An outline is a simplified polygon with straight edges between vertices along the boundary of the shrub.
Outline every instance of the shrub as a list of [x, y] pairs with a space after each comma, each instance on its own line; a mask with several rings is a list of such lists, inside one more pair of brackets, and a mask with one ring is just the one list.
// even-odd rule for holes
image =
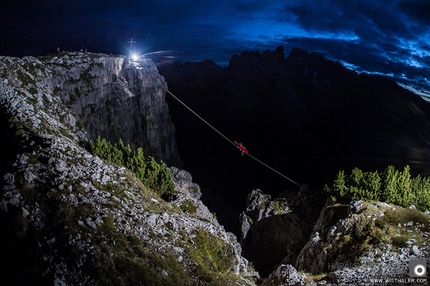
[[393, 245], [393, 250], [395, 250], [405, 246], [407, 241], [414, 239], [414, 245], [420, 246], [426, 244], [428, 239], [421, 234], [424, 232], [428, 232], [430, 228], [428, 224], [429, 216], [416, 209], [402, 208], [393, 208], [385, 212], [384, 215], [375, 220], [375, 226], [372, 230], [374, 234], [378, 229], [381, 234], [378, 241], [384, 240]]
[[174, 184], [171, 178], [171, 176], [166, 164], [162, 160], [159, 164], [152, 156], [145, 157], [142, 148], [139, 147], [136, 152], [131, 149], [129, 144], [125, 145], [121, 138], [118, 143], [112, 144], [105, 139], [98, 137], [91, 146], [91, 150], [93, 154], [116, 164], [122, 165], [130, 169], [143, 184], [149, 188], [150, 188], [160, 195], [172, 194], [175, 193], [174, 188]]
[[196, 232], [194, 237], [187, 236], [190, 243], [190, 246], [187, 251], [191, 257], [196, 263], [196, 268], [198, 275], [210, 285], [233, 285], [231, 279], [233, 274], [232, 271], [234, 264], [235, 258], [232, 247], [220, 238], [213, 235], [203, 228], [199, 228]]
[[180, 208], [183, 212], [186, 212], [190, 214], [195, 214], [197, 210], [197, 208], [193, 203], [193, 202], [189, 200], [186, 200], [181, 203]]
[[340, 201], [345, 202], [356, 199], [368, 201], [381, 201], [398, 205], [404, 207], [408, 207], [414, 204], [420, 211], [430, 210], [430, 181], [428, 177], [424, 177], [418, 176], [411, 179], [410, 167], [406, 166], [402, 171], [396, 170], [393, 166], [389, 166], [384, 172], [380, 173], [378, 171], [370, 172], [364, 172], [357, 168], [353, 169], [350, 175], [345, 175], [345, 171], [340, 171], [333, 183], [332, 187], [325, 186], [325, 192], [331, 197], [333, 201]]

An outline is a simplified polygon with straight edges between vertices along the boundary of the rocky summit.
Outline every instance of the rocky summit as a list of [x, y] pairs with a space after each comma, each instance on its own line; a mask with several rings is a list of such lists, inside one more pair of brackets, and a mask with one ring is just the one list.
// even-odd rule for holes
[[[0, 63], [0, 73], [3, 85], [12, 87], [32, 104], [31, 107], [42, 111], [51, 110], [50, 115], [55, 115], [61, 124], [77, 128], [86, 133], [87, 138], [93, 141], [98, 135], [111, 141], [121, 138], [133, 148], [142, 147], [146, 153], [157, 159], [179, 167], [181, 163], [177, 150], [174, 127], [171, 123], [167, 105], [164, 98], [167, 85], [163, 77], [159, 74], [155, 65], [152, 61], [144, 59], [138, 62], [129, 62], [125, 56], [112, 56], [97, 54], [73, 53], [61, 53], [54, 56], [47, 56], [38, 58], [26, 57], [22, 59], [2, 57]], [[57, 100], [67, 106], [57, 108]], [[18, 92], [15, 87], [21, 88]]]

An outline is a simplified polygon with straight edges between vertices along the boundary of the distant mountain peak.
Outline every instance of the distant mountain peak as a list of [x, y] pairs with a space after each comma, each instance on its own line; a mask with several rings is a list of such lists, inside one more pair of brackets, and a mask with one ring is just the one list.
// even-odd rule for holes
[[289, 55], [288, 54], [287, 60], [293, 58], [298, 58], [307, 59], [309, 56], [309, 54], [307, 50], [300, 48], [297, 47], [293, 48]]

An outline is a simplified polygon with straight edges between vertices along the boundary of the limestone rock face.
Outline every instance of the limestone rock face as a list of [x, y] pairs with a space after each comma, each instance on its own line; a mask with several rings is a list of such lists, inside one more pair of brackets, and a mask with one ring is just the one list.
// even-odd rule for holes
[[[200, 190], [200, 186], [193, 182], [191, 174], [185, 170], [181, 170], [175, 167], [170, 167], [169, 169], [173, 180], [175, 184], [175, 190], [178, 192], [175, 196], [175, 198], [172, 202], [180, 206], [183, 206], [187, 208], [190, 206], [194, 209], [195, 207], [195, 214], [204, 219], [218, 226], [220, 225], [217, 220], [214, 216], [209, 210], [202, 202], [200, 199], [202, 194]], [[239, 246], [239, 254], [241, 251], [240, 244]]]
[[308, 283], [305, 283], [305, 274], [301, 274], [297, 272], [297, 271], [292, 265], [288, 264], [281, 264], [270, 274], [268, 278], [262, 281], [261, 286], [284, 285], [308, 285]]
[[[243, 250], [243, 255], [248, 259], [253, 262], [256, 268], [263, 277], [267, 277], [273, 270], [276, 265], [282, 261], [286, 264], [294, 264], [297, 257], [303, 245], [307, 242], [312, 231], [313, 219], [316, 219], [318, 212], [318, 204], [315, 204], [307, 192], [307, 186], [304, 186], [299, 194], [290, 199], [284, 197], [272, 199], [270, 195], [265, 194], [260, 190], [253, 190], [248, 197], [247, 210], [240, 215], [241, 225], [241, 242]], [[310, 210], [303, 205], [301, 199], [306, 196], [307, 205], [312, 205], [316, 210]]]
[[58, 55], [38, 58], [29, 57], [22, 59], [14, 59], [16, 70], [7, 66], [8, 58], [4, 59], [3, 75], [11, 86], [23, 86], [35, 93], [41, 94], [42, 87], [45, 91], [42, 97], [49, 101], [51, 97], [59, 97], [64, 104], [69, 107], [71, 112], [63, 116], [65, 121], [80, 128], [87, 133], [87, 137], [92, 140], [100, 136], [105, 138], [112, 142], [116, 142], [121, 138], [126, 144], [130, 144], [132, 148], [143, 147], [145, 154], [164, 161], [169, 165], [182, 166], [178, 153], [175, 138], [175, 129], [170, 120], [169, 110], [165, 99], [166, 83], [151, 60], [143, 59], [138, 62], [131, 62], [123, 56], [110, 56], [102, 54], [74, 53], [63, 53]]
[[[305, 244], [293, 263], [291, 251], [280, 261], [276, 251], [270, 250], [270, 246], [280, 252], [284, 251], [281, 245], [288, 249], [288, 238], [293, 236], [291, 232], [298, 231], [276, 216], [285, 216], [283, 212], [271, 212], [272, 207], [279, 198], [274, 200], [257, 189], [251, 193], [249, 197], [247, 211], [242, 214], [242, 218], [248, 222], [242, 224], [242, 241], [245, 257], [252, 250], [247, 244], [250, 238], [258, 238], [258, 243], [254, 242], [254, 251], [252, 259], [262, 259], [268, 263], [273, 263], [270, 258], [278, 262], [271, 273], [267, 274], [262, 271], [265, 278], [260, 281], [262, 285], [374, 285], [375, 278], [387, 281], [409, 281], [418, 285], [427, 281], [415, 275], [411, 262], [426, 265], [430, 264], [429, 257], [430, 217], [428, 212], [422, 213], [412, 207], [407, 209], [381, 202], [352, 201], [347, 204], [333, 203], [329, 198], [322, 209], [319, 217], [314, 224], [312, 233], [305, 240]], [[292, 199], [281, 209], [290, 215], [298, 211], [294, 206], [298, 200]], [[269, 220], [280, 224], [265, 222], [264, 232], [259, 223]], [[305, 192], [303, 187], [297, 198], [303, 197]], [[263, 256], [263, 246], [269, 255]], [[279, 235], [283, 225], [283, 235]], [[261, 265], [255, 264], [257, 271]], [[304, 223], [302, 230], [307, 229]], [[288, 222], [291, 226], [295, 222]], [[304, 238], [295, 236], [299, 240]]]
[[[82, 146], [91, 132], [126, 132], [128, 127], [121, 120], [133, 119], [135, 126], [148, 126], [145, 138], [154, 140], [147, 146], [168, 144], [169, 137], [162, 133], [162, 118], [168, 118], [162, 93], [165, 88], [164, 80], [156, 75], [154, 67], [150, 62], [128, 65], [124, 58], [85, 54], [56, 56], [45, 59], [26, 58], [22, 59], [0, 57], [0, 131], [6, 143], [0, 151], [2, 177], [0, 181], [0, 251], [7, 262], [0, 270], [4, 285], [208, 285], [216, 279], [223, 285], [255, 285], [258, 274], [251, 270], [247, 260], [241, 256], [241, 247], [234, 235], [226, 231], [200, 200], [200, 187], [193, 182], [190, 174], [173, 166], [170, 169], [177, 194], [173, 200], [165, 200], [145, 186], [127, 168], [110, 163], [95, 156]], [[135, 123], [143, 113], [151, 123]], [[163, 155], [169, 155], [161, 148], [153, 147]], [[88, 130], [82, 129], [82, 122]]]
[[[327, 269], [328, 262], [332, 251], [325, 251], [324, 248], [325, 244], [320, 242], [325, 241], [326, 234], [334, 232], [338, 227], [331, 227], [341, 219], [345, 219], [347, 212], [346, 206], [332, 207], [327, 207], [329, 203], [322, 209], [320, 216], [313, 229], [314, 230], [309, 240], [302, 251], [301, 251], [296, 264], [299, 270], [305, 269], [313, 273], [317, 273]], [[343, 225], [345, 221], [339, 223]]]
[[409, 262], [415, 260], [425, 261], [428, 266], [429, 261], [428, 256], [429, 251], [428, 238], [430, 231], [430, 216], [415, 210], [407, 209], [381, 202], [351, 201], [348, 205], [334, 204], [327, 200], [308, 242], [303, 248], [298, 257], [295, 265], [296, 269], [315, 274], [320, 273], [328, 273], [327, 280], [340, 285], [369, 285], [373, 284], [371, 279], [408, 279], [410, 275]]

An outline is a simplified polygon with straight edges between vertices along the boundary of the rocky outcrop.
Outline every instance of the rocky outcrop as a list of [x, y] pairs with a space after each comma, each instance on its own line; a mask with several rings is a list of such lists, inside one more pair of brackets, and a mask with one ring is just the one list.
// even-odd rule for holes
[[376, 278], [395, 283], [409, 278], [411, 282], [419, 284], [418, 276], [411, 273], [410, 261], [422, 261], [428, 265], [430, 261], [428, 257], [429, 251], [428, 238], [430, 234], [430, 216], [414, 209], [405, 209], [400, 207], [379, 202], [352, 201], [349, 205], [337, 205], [328, 201], [323, 209], [308, 243], [303, 248], [295, 265], [297, 269], [315, 274], [322, 273], [327, 273], [326, 280], [342, 285], [373, 285]]
[[306, 282], [306, 275], [302, 273], [298, 273], [298, 272], [292, 265], [288, 264], [282, 264], [277, 266], [275, 270], [271, 273], [267, 279], [264, 279], [260, 285], [262, 286], [283, 285], [287, 286], [294, 285], [309, 285]]
[[[174, 196], [174, 200], [172, 200], [173, 203], [179, 206], [183, 205], [186, 208], [190, 206], [195, 214], [201, 218], [209, 221], [213, 224], [220, 226], [217, 220], [212, 212], [204, 205], [200, 199], [202, 194], [200, 188], [200, 186], [192, 181], [192, 177], [190, 173], [184, 170], [179, 169], [175, 167], [171, 167], [170, 171], [173, 180], [175, 184], [175, 190], [179, 193]], [[238, 252], [241, 253], [241, 250]]]
[[87, 137], [92, 140], [99, 136], [116, 143], [120, 138], [134, 149], [142, 147], [145, 153], [169, 164], [180, 167], [182, 164], [178, 154], [175, 137], [175, 129], [170, 120], [169, 110], [165, 99], [166, 83], [163, 77], [159, 74], [155, 65], [151, 60], [142, 59], [138, 62], [131, 62], [123, 56], [111, 56], [100, 54], [76, 53], [62, 53], [58, 55], [38, 58], [29, 57], [18, 59], [3, 58], [0, 62], [2, 76], [10, 86], [22, 86], [27, 94], [39, 102], [39, 107], [44, 108], [44, 101], [52, 101], [52, 97], [58, 97], [72, 112], [61, 115], [64, 122], [81, 129], [87, 133]]
[[380, 202], [352, 201], [348, 204], [337, 204], [328, 199], [322, 208], [314, 209], [313, 215], [308, 215], [312, 207], [318, 205], [305, 185], [297, 195], [282, 194], [279, 198], [273, 199], [259, 190], [252, 191], [248, 198], [247, 209], [241, 214], [242, 230], [241, 240], [244, 256], [249, 259], [264, 278], [260, 280], [259, 285], [323, 285], [330, 283], [337, 285], [373, 285], [379, 281], [385, 281], [394, 285], [408, 281], [417, 285], [424, 284], [427, 280], [414, 273], [414, 263], [421, 263], [424, 268], [430, 263], [429, 257], [430, 217], [429, 212], [420, 212], [413, 207], [405, 208]]
[[278, 263], [282, 262], [285, 264], [294, 264], [302, 248], [307, 242], [312, 231], [313, 222], [317, 219], [320, 207], [314, 196], [309, 191], [306, 184], [298, 194], [272, 199], [270, 195], [265, 194], [259, 190], [252, 191], [248, 197], [247, 210], [240, 215], [241, 227], [241, 242], [243, 250], [243, 255], [253, 263], [255, 267], [263, 277], [267, 277], [273, 270]]

